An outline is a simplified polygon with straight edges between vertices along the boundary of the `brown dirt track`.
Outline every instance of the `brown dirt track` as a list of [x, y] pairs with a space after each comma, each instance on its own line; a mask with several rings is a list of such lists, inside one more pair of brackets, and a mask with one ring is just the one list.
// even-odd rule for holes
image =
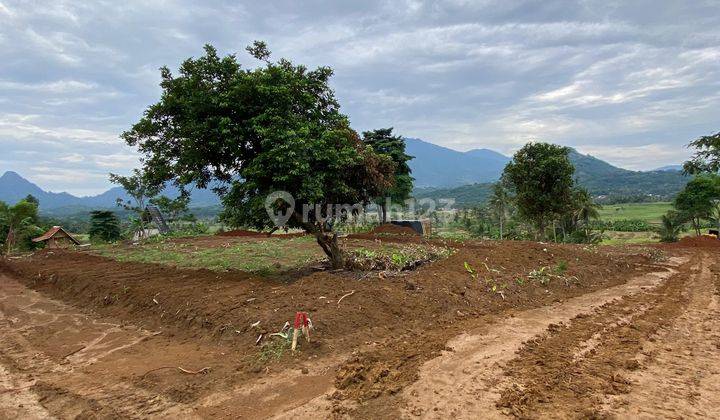
[[[222, 273], [116, 261], [79, 252], [47, 253], [1, 262], [0, 292], [0, 417], [61, 418], [153, 417], [321, 417], [394, 418], [399, 416], [436, 418], [645, 416], [650, 417], [715, 417], [720, 373], [716, 260], [713, 248], [673, 246], [665, 248], [674, 258], [660, 263], [651, 261], [645, 248], [614, 249], [509, 242], [461, 244], [451, 257], [402, 274], [310, 272], [273, 280], [240, 272]], [[315, 327], [311, 344], [302, 343], [298, 354], [265, 360], [255, 342], [258, 335], [276, 331], [299, 310], [309, 311]], [[527, 280], [520, 286], [515, 279], [543, 266], [556, 266], [561, 260], [568, 263], [567, 282], [555, 278], [546, 286]], [[177, 370], [211, 368], [208, 374], [188, 374]], [[464, 266], [465, 261], [479, 273], [474, 280]], [[390, 241], [417, 241], [421, 238], [381, 238]], [[500, 287], [502, 294], [492, 291], [491, 284]]]

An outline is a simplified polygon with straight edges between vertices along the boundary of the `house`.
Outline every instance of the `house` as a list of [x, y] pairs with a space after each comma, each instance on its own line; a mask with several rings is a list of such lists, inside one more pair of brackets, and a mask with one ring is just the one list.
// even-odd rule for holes
[[47, 248], [67, 248], [73, 245], [78, 245], [81, 243], [74, 238], [60, 226], [55, 226], [41, 236], [31, 240], [34, 242], [45, 242]]

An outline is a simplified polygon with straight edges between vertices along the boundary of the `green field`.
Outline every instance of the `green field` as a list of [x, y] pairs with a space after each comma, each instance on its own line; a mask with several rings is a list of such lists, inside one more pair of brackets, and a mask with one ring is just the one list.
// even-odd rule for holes
[[621, 220], [625, 219], [629, 220], [634, 219], [647, 221], [652, 224], [659, 224], [662, 215], [672, 208], [672, 203], [668, 202], [657, 202], [653, 203], [638, 203], [624, 204], [606, 205], [599, 211], [601, 220], [608, 221]]
[[313, 237], [307, 236], [289, 239], [271, 238], [259, 240], [238, 241], [233, 239], [217, 238], [210, 236], [201, 236], [188, 240], [149, 240], [137, 245], [116, 244], [112, 245], [94, 245], [92, 249], [95, 253], [121, 261], [129, 261], [147, 263], [155, 263], [186, 268], [204, 268], [217, 271], [224, 271], [234, 269], [265, 274], [271, 274], [302, 267], [324, 258], [320, 249], [315, 245]]

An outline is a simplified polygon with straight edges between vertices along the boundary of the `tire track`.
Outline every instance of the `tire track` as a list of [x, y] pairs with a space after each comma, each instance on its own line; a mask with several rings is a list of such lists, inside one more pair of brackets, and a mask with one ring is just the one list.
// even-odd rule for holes
[[716, 291], [709, 268], [710, 260], [707, 254], [698, 253], [673, 276], [657, 288], [605, 305], [589, 316], [576, 317], [569, 325], [552, 328], [546, 334], [527, 343], [505, 369], [505, 373], [513, 383], [503, 389], [497, 404], [504, 414], [522, 418], [575, 418], [584, 417], [655, 418], [698, 418], [717, 417], [720, 400], [720, 358], [717, 352], [718, 334], [717, 327], [718, 307]]
[[630, 394], [619, 397], [611, 396], [605, 404], [605, 412], [620, 417], [647, 418], [717, 418], [720, 414], [720, 325], [720, 304], [718, 296], [718, 277], [711, 270], [712, 256], [705, 254], [699, 273], [690, 279], [684, 292], [691, 295], [686, 310], [667, 327], [661, 329], [643, 345], [647, 356], [647, 369], [634, 372], [627, 376], [632, 385]]
[[[490, 418], [505, 417], [494, 406], [507, 380], [503, 376], [503, 366], [515, 357], [514, 352], [522, 347], [523, 343], [542, 333], [548, 328], [558, 328], [559, 323], [567, 322], [574, 317], [585, 314], [627, 295], [635, 295], [660, 286], [676, 271], [669, 267], [665, 271], [639, 276], [625, 284], [580, 296], [558, 304], [521, 312], [494, 325], [482, 334], [464, 334], [449, 342], [450, 351], [444, 351], [443, 355], [426, 363], [421, 370], [419, 380], [403, 392], [405, 406], [402, 413], [405, 417], [417, 416], [424, 418]], [[685, 260], [673, 260], [676, 265]]]
[[99, 322], [62, 303], [49, 299], [34, 291], [27, 290], [24, 286], [5, 276], [0, 276], [0, 295], [4, 298], [0, 302], [0, 387], [0, 413], [16, 414], [24, 418], [51, 418], [55, 412], [63, 418], [72, 418], [76, 416], [138, 418], [154, 415], [193, 417], [193, 409], [120, 380], [109, 383], [103, 378], [84, 373], [83, 369], [114, 353], [134, 346], [152, 335], [149, 331], [124, 327], [114, 324]]

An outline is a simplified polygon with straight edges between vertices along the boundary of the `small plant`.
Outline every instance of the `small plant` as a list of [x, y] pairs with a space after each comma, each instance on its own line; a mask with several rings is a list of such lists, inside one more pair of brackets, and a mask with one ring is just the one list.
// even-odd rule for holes
[[551, 276], [550, 275], [550, 267], [544, 266], [539, 269], [532, 270], [529, 274], [528, 277], [532, 280], [538, 281], [540, 284], [545, 285], [549, 284]]
[[568, 265], [567, 261], [563, 260], [562, 260], [560, 261], [559, 261], [555, 269], [555, 270], [558, 275], [562, 275], [566, 273], [568, 269]]
[[259, 360], [264, 363], [269, 361], [281, 358], [291, 347], [292, 341], [291, 334], [278, 334], [277, 338], [262, 345], [258, 357]]
[[370, 250], [361, 248], [350, 251], [346, 259], [346, 267], [350, 269], [367, 271], [374, 270], [389, 270], [396, 271], [409, 270], [423, 264], [447, 257], [452, 254], [453, 250], [449, 248], [436, 246], [423, 246], [413, 245], [400, 248], [394, 247], [389, 247], [376, 250]]
[[402, 253], [392, 253], [391, 256], [391, 261], [394, 266], [399, 267], [405, 267], [409, 261], [409, 256], [406, 255]]
[[662, 262], [667, 260], [667, 258], [666, 253], [659, 249], [650, 249], [648, 252], [648, 258], [654, 262]]
[[522, 277], [516, 277], [515, 279], [516, 283], [520, 286], [523, 286], [525, 283], [525, 279]]
[[486, 283], [491, 281], [492, 285], [489, 287], [489, 291], [490, 291], [501, 296], [503, 300], [505, 299], [504, 290], [507, 286], [508, 285], [504, 284], [500, 288], [496, 282], [495, 284], [495, 281], [491, 279], [486, 279]]
[[478, 275], [475, 269], [466, 261], [464, 263], [464, 267], [466, 271], [470, 274], [472, 278], [476, 280], [478, 276]]

